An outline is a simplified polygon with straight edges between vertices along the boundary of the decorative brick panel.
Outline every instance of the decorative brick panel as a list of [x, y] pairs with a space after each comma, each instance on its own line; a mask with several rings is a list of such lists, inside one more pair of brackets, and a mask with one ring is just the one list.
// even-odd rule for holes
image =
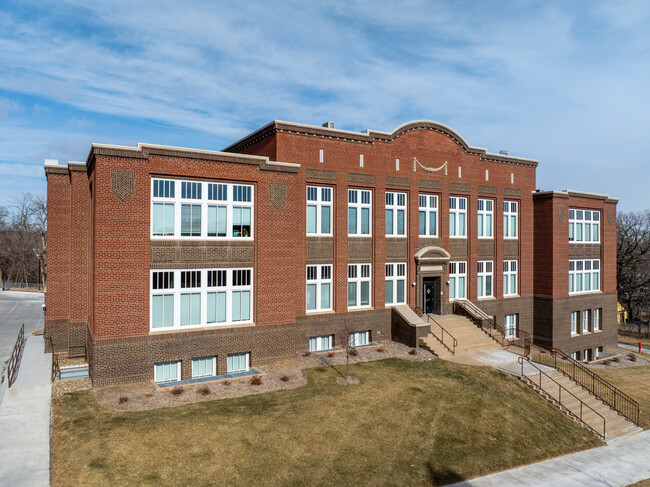
[[470, 184], [466, 183], [463, 183], [454, 182], [450, 183], [450, 191], [455, 192], [470, 192]]
[[376, 175], [372, 174], [349, 172], [348, 175], [348, 182], [352, 183], [373, 184], [375, 183], [375, 176]]
[[348, 238], [348, 259], [350, 262], [363, 263], [367, 263], [372, 262], [372, 239], [360, 237], [356, 238]]
[[307, 262], [312, 264], [323, 263], [329, 263], [333, 262], [334, 248], [333, 238], [329, 237], [309, 237], [307, 240]]
[[507, 196], [521, 196], [522, 192], [521, 193], [521, 189], [515, 188], [504, 188], [504, 195]]
[[419, 187], [425, 189], [441, 190], [442, 188], [442, 181], [437, 180], [421, 179], [419, 181]]
[[332, 170], [324, 170], [320, 169], [306, 168], [306, 179], [316, 179], [330, 181], [336, 181], [336, 171]]
[[386, 262], [406, 262], [408, 259], [408, 248], [406, 239], [386, 238]]
[[496, 195], [497, 193], [497, 187], [495, 186], [479, 185], [478, 188], [478, 193], [482, 195]]
[[386, 186], [400, 186], [409, 187], [410, 185], [410, 179], [405, 177], [391, 176], [387, 175], [385, 178]]

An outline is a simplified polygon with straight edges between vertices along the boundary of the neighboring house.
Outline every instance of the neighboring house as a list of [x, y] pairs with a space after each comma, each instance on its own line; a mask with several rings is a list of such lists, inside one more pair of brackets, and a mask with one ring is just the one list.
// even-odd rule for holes
[[409, 122], [390, 132], [360, 132], [274, 121], [219, 152], [142, 144], [132, 148], [94, 143], [85, 162], [45, 161], [48, 184], [48, 285], [45, 333], [58, 352], [85, 345], [91, 360], [91, 376], [96, 386], [145, 380], [170, 381], [234, 373], [304, 353], [339, 348], [338, 337], [345, 328], [356, 346], [405, 336], [392, 306], [406, 304], [419, 313], [451, 314], [454, 300], [470, 299], [503, 326], [508, 337], [526, 330], [538, 343], [585, 356], [616, 344], [616, 200], [605, 196], [570, 192], [535, 192], [536, 161], [504, 155], [469, 146], [460, 135], [444, 125], [426, 121]]
[[619, 325], [626, 324], [628, 321], [628, 313], [626, 309], [620, 302], [621, 301], [617, 301], [617, 324]]

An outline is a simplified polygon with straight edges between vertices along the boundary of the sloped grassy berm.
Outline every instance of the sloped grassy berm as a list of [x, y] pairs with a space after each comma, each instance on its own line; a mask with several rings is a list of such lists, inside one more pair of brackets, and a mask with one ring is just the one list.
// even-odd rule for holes
[[337, 372], [329, 367], [307, 370], [309, 384], [297, 389], [142, 412], [116, 412], [100, 407], [91, 392], [83, 391], [55, 399], [53, 412], [51, 481], [53, 486], [74, 485], [337, 485], [441, 485], [600, 445], [599, 441], [516, 380], [491, 368], [463, 366], [439, 360], [421, 363], [391, 359], [351, 366], [351, 374], [361, 380], [360, 386], [342, 385], [336, 382]]

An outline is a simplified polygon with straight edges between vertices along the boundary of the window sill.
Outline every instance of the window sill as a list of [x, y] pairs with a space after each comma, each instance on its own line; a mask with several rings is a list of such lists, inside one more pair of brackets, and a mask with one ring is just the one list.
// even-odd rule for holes
[[245, 323], [234, 324], [216, 325], [200, 325], [179, 327], [175, 327], [156, 329], [150, 329], [149, 334], [151, 335], [155, 335], [173, 333], [179, 333], [201, 331], [205, 331], [223, 329], [237, 328], [241, 328], [255, 326], [254, 322], [249, 322]]
[[308, 315], [320, 315], [331, 314], [335, 313], [335, 311], [331, 309], [326, 309], [328, 310], [307, 310], [306, 313]]
[[518, 240], [518, 237], [505, 237], [504, 235], [503, 239], [506, 240]]
[[569, 244], [599, 244], [602, 242], [598, 241], [569, 241]]
[[309, 238], [310, 237], [333, 237], [333, 234], [331, 233], [321, 233], [323, 234], [317, 233], [308, 233], [305, 235]]
[[431, 238], [429, 239], [436, 238], [441, 238], [437, 235], [421, 235], [421, 234], [417, 236], [420, 238]]
[[494, 237], [492, 236], [478, 236], [477, 238], [481, 240], [494, 240]]
[[466, 240], [467, 238], [467, 236], [452, 236], [448, 237], [451, 239], [455, 239]]
[[497, 299], [493, 296], [486, 296], [484, 297], [477, 297], [477, 300], [482, 301], [494, 300]]
[[384, 306], [386, 308], [391, 308], [397, 306], [405, 305], [406, 303], [404, 302], [402, 303], [392, 303], [388, 304], [387, 302]]
[[602, 293], [602, 291], [600, 290], [589, 290], [589, 291], [569, 292], [569, 296], [578, 296], [582, 295], [593, 294]]
[[407, 238], [407, 235], [400, 235], [390, 234], [386, 234], [385, 237], [388, 238], [396, 238], [403, 239]]
[[571, 337], [577, 337], [581, 335], [577, 333], [571, 333]]
[[594, 330], [593, 333], [600, 333], [604, 330], [600, 329], [596, 329], [598, 330]]
[[348, 234], [348, 238], [372, 238], [372, 235], [364, 234]]
[[503, 298], [506, 299], [512, 298], [516, 298], [521, 297], [517, 294], [510, 294], [508, 295], [504, 295]]
[[251, 242], [254, 241], [254, 237], [225, 237], [203, 236], [158, 236], [150, 235], [151, 240], [160, 240], [165, 241], [172, 240], [195, 241], [209, 240], [210, 241], [247, 241]]
[[360, 306], [358, 307], [348, 307], [347, 310], [350, 311], [359, 311], [367, 310], [371, 310], [375, 309], [371, 306]]

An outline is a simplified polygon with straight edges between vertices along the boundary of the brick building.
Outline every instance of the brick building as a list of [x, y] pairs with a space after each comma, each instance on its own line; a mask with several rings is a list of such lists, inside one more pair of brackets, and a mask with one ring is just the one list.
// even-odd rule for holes
[[418, 337], [407, 338], [393, 305], [408, 305], [417, 313], [450, 314], [455, 300], [471, 300], [504, 327], [506, 335], [526, 331], [539, 343], [590, 358], [596, 350], [616, 343], [616, 200], [603, 196], [569, 192], [535, 192], [536, 161], [498, 154], [468, 145], [460, 135], [444, 125], [426, 121], [409, 122], [390, 132], [360, 132], [274, 121], [219, 152], [142, 144], [132, 147], [93, 144], [85, 163], [45, 161], [48, 184], [48, 284], [45, 333], [58, 352], [85, 345], [91, 360], [91, 375], [96, 385], [147, 380], [167, 381], [236, 373], [310, 350], [319, 351], [339, 346], [343, 328], [357, 346], [396, 338], [416, 346]]

